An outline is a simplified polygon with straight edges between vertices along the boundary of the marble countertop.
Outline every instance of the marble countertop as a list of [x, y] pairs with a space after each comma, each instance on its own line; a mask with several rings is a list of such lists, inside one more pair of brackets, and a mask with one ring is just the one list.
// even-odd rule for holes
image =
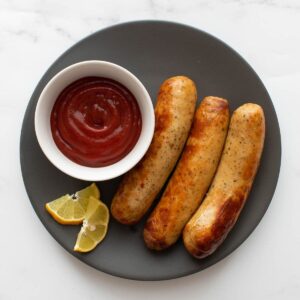
[[[0, 217], [2, 222], [0, 272], [0, 299], [133, 299], [188, 299], [192, 298], [211, 299], [300, 299], [300, 204], [297, 186], [300, 178], [300, 133], [300, 120], [298, 110], [300, 106], [300, 2], [296, 0], [184, 0], [118, 0], [103, 1], [13, 0], [0, 0], [0, 141], [0, 180], [1, 202]], [[274, 198], [264, 218], [250, 237], [231, 255], [207, 270], [184, 278], [161, 282], [138, 282], [113, 277], [90, 268], [67, 253], [47, 232], [32, 209], [23, 184], [19, 162], [19, 139], [22, 120], [29, 99], [40, 78], [52, 62], [63, 52], [81, 38], [107, 26], [125, 21], [142, 19], [160, 19], [181, 22], [200, 28], [222, 39], [236, 50], [251, 64], [265, 84], [275, 105], [281, 128], [283, 150], [281, 172]]]

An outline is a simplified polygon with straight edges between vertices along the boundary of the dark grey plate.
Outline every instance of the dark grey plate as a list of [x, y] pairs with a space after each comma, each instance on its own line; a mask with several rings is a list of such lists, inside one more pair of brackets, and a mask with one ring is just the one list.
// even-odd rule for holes
[[[275, 189], [279, 173], [281, 156], [281, 145], [279, 125], [272, 102], [260, 79], [244, 59], [224, 43], [210, 35], [197, 29], [174, 23], [158, 21], [139, 21], [114, 26], [100, 31], [80, 41], [61, 56], [46, 72], [33, 93], [25, 115], [21, 134], [20, 157], [24, 183], [33, 207], [43, 224], [54, 238], [68, 251], [79, 259], [101, 271], [117, 276], [140, 280], [162, 280], [184, 276], [204, 269], [216, 263], [234, 251], [250, 234], [259, 223], [270, 203]], [[187, 75], [195, 81], [198, 89], [199, 101], [207, 94], [229, 98], [231, 111], [248, 100], [262, 105], [266, 116], [266, 134], [265, 147], [260, 167], [249, 199], [235, 227], [220, 248], [211, 256], [203, 260], [193, 259], [185, 250], [181, 241], [169, 250], [161, 253], [150, 252], [143, 244], [142, 231], [145, 217], [137, 227], [126, 227], [111, 220], [107, 236], [103, 243], [89, 254], [79, 254], [72, 251], [80, 226], [62, 226], [55, 222], [44, 209], [45, 203], [65, 193], [71, 193], [87, 185], [89, 183], [77, 180], [62, 173], [47, 160], [38, 145], [34, 130], [34, 112], [39, 95], [46, 84], [60, 70], [76, 62], [93, 59], [105, 60], [120, 64], [134, 73], [145, 84], [155, 104], [158, 87], [166, 78], [176, 75]], [[102, 199], [109, 205], [118, 185], [120, 178], [97, 183], [101, 190]]]

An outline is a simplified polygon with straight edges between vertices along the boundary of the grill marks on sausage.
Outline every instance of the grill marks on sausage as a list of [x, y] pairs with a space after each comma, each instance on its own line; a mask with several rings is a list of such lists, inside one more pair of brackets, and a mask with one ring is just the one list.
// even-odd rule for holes
[[156, 120], [155, 121], [155, 135], [160, 135], [162, 131], [163, 131], [168, 128], [171, 124], [172, 120], [172, 113], [168, 108], [170, 104], [169, 101], [170, 101], [169, 96], [171, 92], [172, 87], [171, 82], [168, 82], [160, 88], [158, 96], [159, 100], [155, 109]]

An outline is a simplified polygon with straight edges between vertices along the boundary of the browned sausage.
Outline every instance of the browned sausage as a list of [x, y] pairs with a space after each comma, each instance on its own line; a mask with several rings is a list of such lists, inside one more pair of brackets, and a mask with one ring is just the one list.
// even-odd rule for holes
[[227, 100], [215, 97], [206, 97], [201, 103], [195, 115], [191, 132], [181, 158], [171, 179], [160, 201], [151, 215], [146, 224], [144, 231], [144, 239], [146, 244], [150, 249], [161, 250], [166, 248], [175, 243], [181, 234], [184, 227], [201, 202], [212, 180], [220, 158], [226, 137], [229, 120], [229, 112]]
[[206, 197], [200, 207], [185, 227], [183, 234], [183, 238], [186, 249], [196, 258], [203, 258], [213, 253], [226, 237], [235, 223], [244, 205], [253, 182], [259, 163], [263, 147], [265, 134], [265, 123], [264, 114], [262, 108], [255, 104], [248, 103], [241, 106], [233, 113], [223, 153], [214, 179]]
[[163, 186], [168, 177], [175, 165], [186, 141], [192, 122], [195, 109], [197, 93], [194, 82], [188, 78], [183, 76], [176, 76], [165, 81], [160, 88], [155, 109], [155, 115], [156, 123], [154, 136], [149, 149], [141, 161], [128, 173], [124, 177], [112, 201], [111, 210], [113, 217], [120, 222], [126, 224], [135, 224], [142, 218]]

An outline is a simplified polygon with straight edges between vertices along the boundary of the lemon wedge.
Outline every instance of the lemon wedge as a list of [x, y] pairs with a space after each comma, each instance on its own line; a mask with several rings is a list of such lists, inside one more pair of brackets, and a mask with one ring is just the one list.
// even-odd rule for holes
[[81, 252], [88, 252], [92, 250], [105, 238], [107, 231], [109, 219], [109, 211], [106, 205], [95, 197], [90, 197], [85, 217], [83, 221], [83, 224], [79, 233], [77, 239], [76, 243], [74, 247], [74, 251]]
[[72, 195], [67, 194], [57, 199], [46, 204], [46, 209], [49, 213], [58, 223], [66, 225], [67, 224], [74, 225], [82, 223], [85, 217], [89, 203], [90, 196], [98, 199], [100, 198], [100, 193], [95, 183], [94, 183], [86, 188], [79, 191]]

